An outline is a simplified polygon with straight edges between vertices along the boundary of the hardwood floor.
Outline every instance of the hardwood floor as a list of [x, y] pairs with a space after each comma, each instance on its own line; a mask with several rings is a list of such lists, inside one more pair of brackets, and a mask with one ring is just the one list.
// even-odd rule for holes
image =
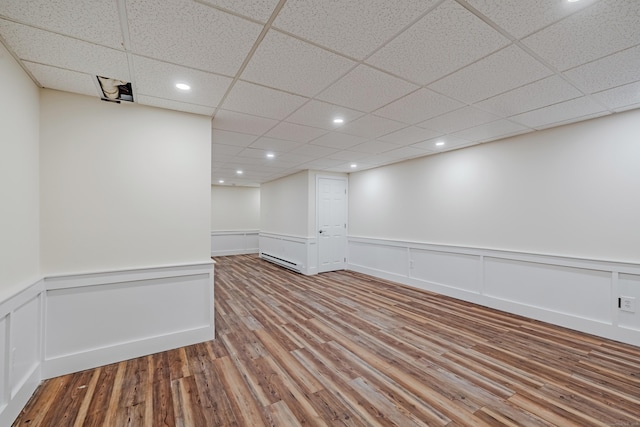
[[298, 426], [374, 426], [380, 425], [515, 426], [640, 426], [640, 348], [599, 338], [350, 272], [337, 272], [308, 277], [289, 272], [252, 256], [217, 257], [215, 282], [216, 340], [44, 381], [16, 422], [15, 426]]

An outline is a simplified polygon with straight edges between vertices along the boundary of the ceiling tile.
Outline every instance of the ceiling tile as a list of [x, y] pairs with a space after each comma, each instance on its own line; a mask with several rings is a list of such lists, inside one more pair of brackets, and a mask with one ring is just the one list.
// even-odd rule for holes
[[315, 100], [311, 100], [287, 118], [287, 122], [290, 122], [330, 130], [338, 128], [342, 125], [333, 123], [333, 119], [339, 117], [344, 119], [345, 124], [364, 115], [364, 113], [347, 108]]
[[335, 81], [356, 64], [355, 62], [271, 29], [262, 41], [242, 75], [241, 79], [307, 96], [314, 96]]
[[546, 78], [504, 93], [500, 95], [490, 98], [477, 104], [477, 106], [505, 117], [518, 114], [552, 104], [575, 98], [583, 95], [580, 91], [560, 77], [555, 75]]
[[381, 117], [369, 114], [358, 119], [339, 127], [337, 131], [367, 138], [375, 138], [389, 133], [406, 126], [404, 123], [399, 122]]
[[305, 169], [323, 169], [337, 166], [343, 163], [343, 160], [323, 158], [317, 159], [306, 163], [302, 165]]
[[252, 159], [250, 163], [257, 164], [265, 164], [268, 160], [266, 156], [267, 153], [271, 153], [276, 154], [273, 150], [266, 150], [261, 148], [257, 148], [247, 147], [242, 150], [238, 155], [239, 157], [244, 158], [248, 158]]
[[[475, 144], [467, 140], [457, 137], [450, 135], [443, 136], [431, 139], [415, 144], [411, 145], [411, 147], [425, 149], [430, 150], [436, 152], [446, 151], [454, 148], [459, 147]], [[439, 142], [444, 142], [444, 145], [440, 146], [435, 145]]]
[[276, 152], [286, 152], [294, 149], [301, 146], [301, 144], [296, 142], [277, 139], [264, 137], [261, 137], [251, 144], [250, 148], [258, 148], [275, 151]]
[[280, 122], [278, 125], [265, 134], [265, 136], [281, 139], [284, 139], [299, 142], [308, 142], [328, 132], [327, 130], [285, 122]]
[[361, 60], [434, 5], [438, 0], [399, 0], [391, 2], [384, 0], [339, 0], [335, 1], [317, 0], [300, 0], [296, 1], [287, 1], [274, 22], [274, 26], [326, 47]]
[[462, 103], [439, 94], [427, 89], [422, 88], [376, 111], [375, 114], [381, 116], [403, 122], [409, 124], [415, 124], [422, 121], [462, 107]]
[[524, 1], [520, 0], [466, 0], [469, 4], [517, 39], [521, 38], [547, 26], [593, 3], [598, 0], [585, 0], [574, 2], [551, 0]]
[[43, 87], [58, 90], [82, 94], [95, 97], [99, 97], [102, 95], [98, 87], [96, 77], [88, 74], [62, 69], [40, 64], [24, 61], [24, 64], [29, 71]]
[[428, 155], [433, 153], [433, 151], [414, 147], [410, 146], [400, 148], [384, 153], [384, 155], [396, 160], [400, 160], [420, 157]]
[[117, 3], [100, 0], [84, 0], [80, 2], [71, 0], [3, 0], [0, 15], [29, 25], [33, 25], [46, 30], [89, 41], [116, 49], [122, 49], [123, 40], [120, 25]]
[[357, 152], [349, 150], [342, 150], [344, 151], [339, 151], [326, 157], [330, 159], [352, 162], [360, 160], [368, 156], [368, 154], [360, 152]]
[[618, 110], [625, 107], [640, 103], [640, 81], [634, 83], [618, 87], [597, 93], [593, 95], [594, 98], [605, 104], [608, 108]]
[[212, 158], [219, 156], [230, 156], [228, 155], [235, 156], [243, 150], [243, 147], [225, 145], [221, 144], [214, 143], [212, 146]]
[[479, 59], [509, 44], [509, 40], [459, 4], [452, 0], [447, 0], [369, 58], [367, 62], [402, 77], [422, 85], [427, 84]]
[[288, 162], [298, 164], [304, 163], [313, 160], [313, 156], [306, 155], [302, 155], [298, 153], [294, 153], [291, 151], [289, 152], [280, 154], [276, 158], [277, 161]]
[[256, 135], [262, 135], [278, 123], [276, 120], [269, 119], [220, 109], [216, 114], [212, 122], [212, 127], [216, 129], [246, 133]]
[[478, 109], [471, 106], [468, 106], [425, 121], [417, 125], [423, 127], [444, 133], [451, 133], [475, 126], [500, 119], [501, 117], [495, 115]]
[[[134, 94], [137, 93], [166, 99], [211, 107], [216, 107], [228, 88], [232, 81], [230, 78], [191, 69], [146, 58], [136, 56], [133, 58], [135, 83]], [[190, 84], [191, 89], [187, 91], [181, 91], [174, 86], [179, 82]]]
[[605, 109], [596, 102], [589, 98], [585, 97], [579, 98], [553, 105], [511, 117], [512, 120], [532, 128], [539, 128], [549, 125], [601, 112]]
[[308, 100], [306, 98], [242, 81], [238, 81], [233, 87], [223, 105], [224, 109], [280, 120], [286, 117]]
[[398, 145], [386, 142], [373, 140], [375, 141], [368, 141], [349, 148], [353, 151], [371, 154], [378, 154], [398, 148]]
[[312, 141], [311, 144], [316, 145], [333, 148], [340, 149], [345, 149], [362, 143], [366, 141], [366, 138], [335, 132], [330, 132]]
[[362, 111], [370, 112], [380, 107], [417, 89], [418, 87], [392, 76], [364, 65], [360, 65], [345, 76], [320, 94], [317, 98], [329, 102]]
[[379, 155], [370, 156], [363, 158], [362, 161], [372, 165], [382, 165], [394, 163], [398, 161], [396, 158], [388, 156], [385, 154], [377, 154]]
[[210, 107], [164, 99], [165, 98], [158, 98], [146, 95], [136, 95], [134, 92], [134, 98], [135, 102], [144, 105], [161, 108], [196, 114], [212, 117], [214, 111], [214, 107]]
[[186, 66], [228, 75], [234, 75], [251, 49], [262, 29], [260, 25], [193, 1], [175, 0], [127, 0], [128, 25], [132, 49], [134, 53], [159, 59]]
[[524, 44], [561, 71], [586, 63], [640, 43], [640, 1], [634, 0], [601, 0], [591, 6], [576, 13], [567, 18], [532, 35], [523, 40]]
[[216, 129], [212, 129], [212, 142], [221, 144], [238, 146], [242, 147], [246, 147], [248, 146], [257, 139], [257, 136], [253, 135]]
[[199, 0], [208, 4], [226, 9], [247, 17], [263, 22], [267, 22], [280, 0], [244, 0], [240, 1], [234, 0]]
[[393, 143], [399, 145], [409, 145], [417, 143], [440, 135], [442, 133], [430, 129], [426, 129], [414, 126], [410, 126], [378, 138], [381, 141]]
[[481, 125], [455, 133], [453, 136], [475, 142], [483, 142], [488, 141], [531, 131], [531, 129], [504, 119]]
[[640, 45], [600, 59], [565, 72], [564, 75], [588, 93], [596, 92], [622, 85], [640, 80]]
[[324, 157], [334, 153], [338, 150], [332, 148], [316, 145], [306, 144], [302, 146], [295, 149], [290, 152], [291, 154], [295, 154], [308, 156], [315, 157]]
[[21, 59], [94, 75], [98, 75], [126, 81], [130, 81], [130, 77], [126, 53], [116, 50], [22, 25], [0, 19], [0, 35], [17, 55]]
[[540, 79], [552, 74], [549, 69], [515, 45], [510, 46], [448, 76], [431, 85], [430, 88], [457, 99], [470, 103], [477, 102]]

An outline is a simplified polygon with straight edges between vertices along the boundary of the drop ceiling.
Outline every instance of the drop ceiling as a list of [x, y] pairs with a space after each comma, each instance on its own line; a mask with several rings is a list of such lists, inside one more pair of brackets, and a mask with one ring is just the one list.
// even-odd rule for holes
[[[99, 97], [96, 74], [132, 83], [136, 103], [212, 117], [212, 183], [256, 185], [306, 169], [346, 172], [365, 169], [640, 107], [640, 0], [628, 0], [336, 0], [3, 0], [0, 5], [0, 39], [39, 86]], [[186, 92], [175, 89], [178, 82], [188, 83], [192, 89]], [[332, 123], [337, 116], [345, 121], [341, 124]]]

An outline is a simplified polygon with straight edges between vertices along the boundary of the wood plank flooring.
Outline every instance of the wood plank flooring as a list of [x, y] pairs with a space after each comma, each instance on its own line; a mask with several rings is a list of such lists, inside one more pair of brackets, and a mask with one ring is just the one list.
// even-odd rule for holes
[[327, 273], [311, 277], [294, 274], [250, 255], [217, 258], [215, 281], [216, 340], [48, 380], [42, 384], [14, 426], [422, 426], [640, 426], [640, 348], [621, 344], [350, 272]]

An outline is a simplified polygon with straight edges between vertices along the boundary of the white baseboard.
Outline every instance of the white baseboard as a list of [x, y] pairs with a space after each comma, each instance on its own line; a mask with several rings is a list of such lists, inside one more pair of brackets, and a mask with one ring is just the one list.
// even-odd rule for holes
[[237, 231], [211, 231], [211, 256], [222, 256], [248, 254], [258, 253], [259, 230], [239, 230]]
[[618, 307], [618, 299], [621, 295], [633, 297], [640, 302], [640, 265], [634, 264], [477, 248], [459, 247], [413, 242], [354, 237], [350, 237], [348, 244], [348, 269], [392, 281], [504, 311], [630, 344], [640, 346], [640, 306], [636, 313], [623, 312]]
[[318, 257], [317, 250], [317, 239], [314, 237], [304, 237], [271, 233], [261, 233], [259, 235], [259, 242], [260, 254], [268, 254], [272, 257], [276, 257], [296, 265], [299, 272], [306, 275], [313, 275], [318, 273], [317, 261]]

